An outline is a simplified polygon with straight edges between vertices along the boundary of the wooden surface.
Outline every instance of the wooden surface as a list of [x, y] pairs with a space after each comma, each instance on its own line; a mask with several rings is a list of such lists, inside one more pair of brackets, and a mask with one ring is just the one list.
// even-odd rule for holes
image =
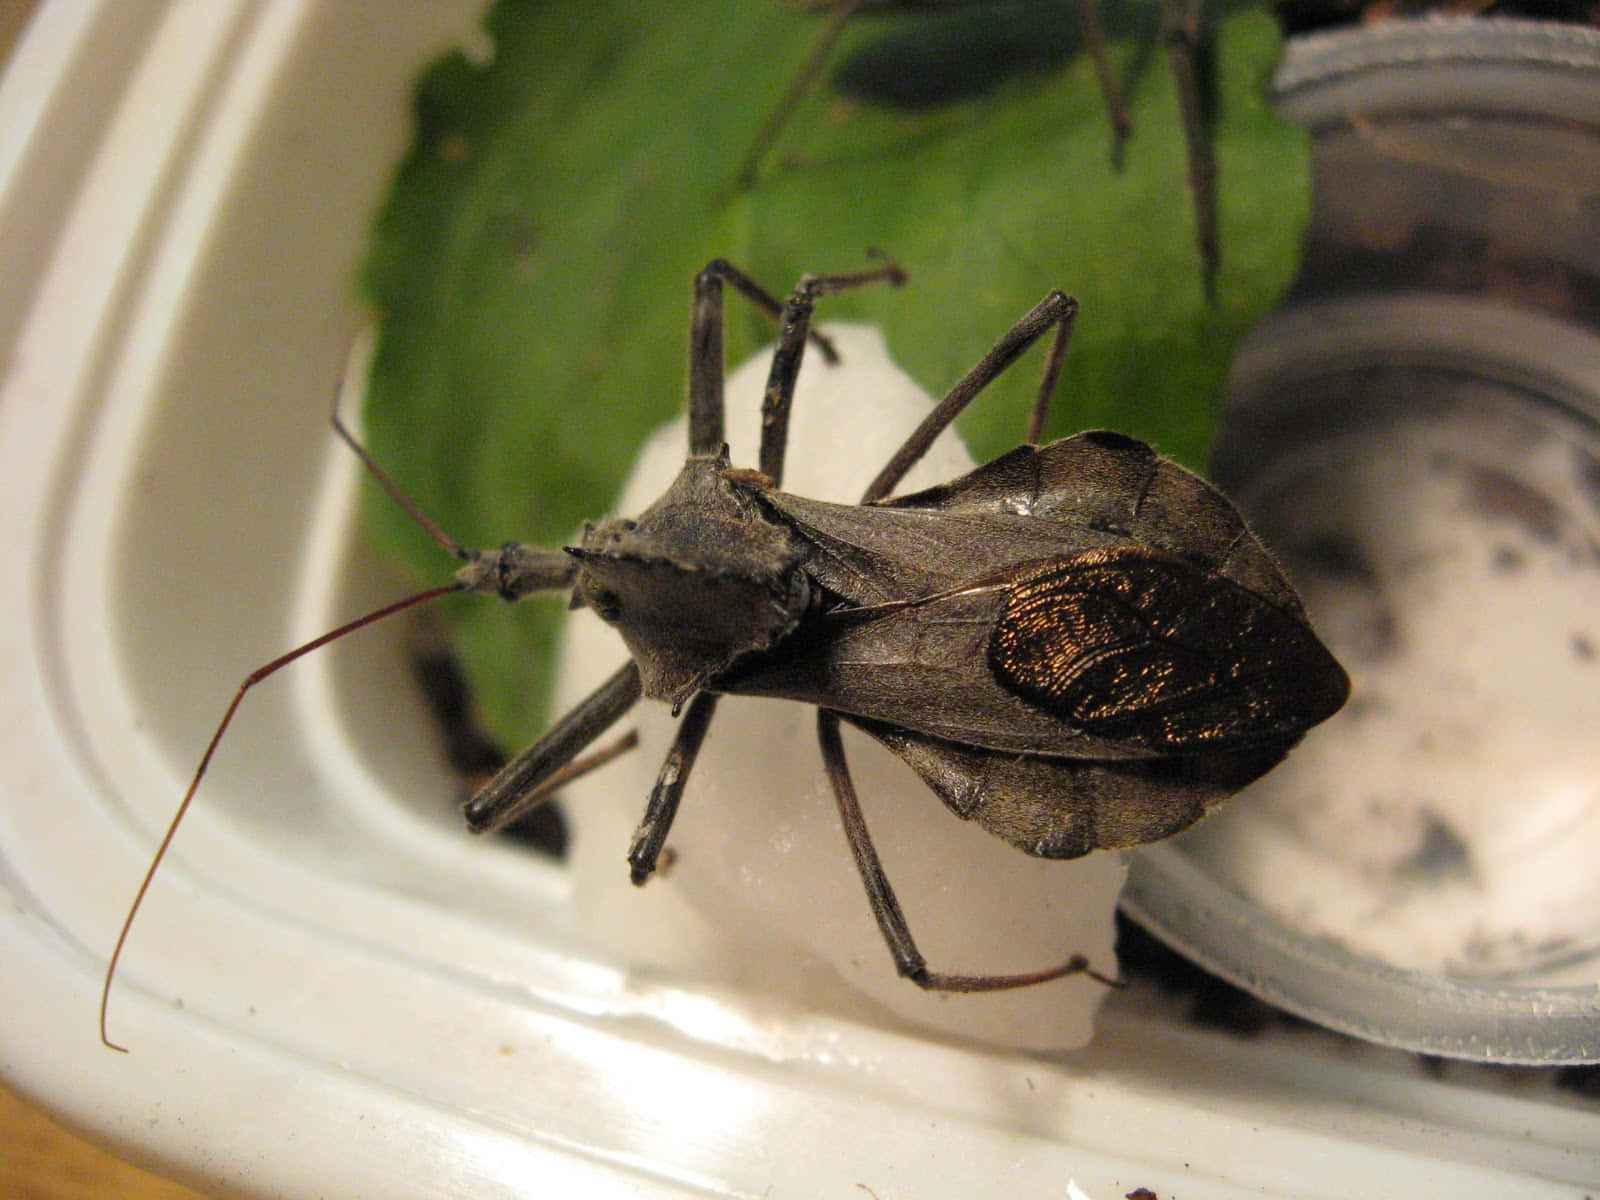
[[35, 0], [0, 0], [0, 66], [8, 61], [11, 49], [20, 35], [36, 6]]
[[138, 1169], [73, 1135], [8, 1090], [0, 1089], [0, 1197], [10, 1200], [202, 1200], [201, 1194]]

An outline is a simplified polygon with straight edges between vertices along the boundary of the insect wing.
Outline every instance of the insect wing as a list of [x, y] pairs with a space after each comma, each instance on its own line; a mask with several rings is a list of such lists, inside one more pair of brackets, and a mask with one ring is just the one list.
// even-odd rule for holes
[[1116, 537], [1077, 530], [1013, 513], [980, 511], [947, 513], [935, 509], [828, 504], [782, 493], [765, 497], [769, 507], [803, 539], [811, 551], [805, 570], [825, 589], [852, 605], [863, 608], [931, 597], [1004, 572], [1014, 564], [1113, 543]]
[[1012, 752], [1100, 759], [1154, 756], [1143, 747], [1089, 734], [1053, 710], [1038, 705], [998, 679], [987, 660], [987, 646], [1011, 593], [1009, 573], [922, 599], [860, 608], [844, 608], [814, 616], [774, 652], [749, 656], [714, 680], [713, 690], [805, 702], [840, 713], [888, 723], [945, 741]]
[[1178, 756], [1292, 739], [1338, 710], [1348, 695], [1348, 679], [1305, 621], [1230, 580], [1174, 556], [1141, 546], [1123, 544], [1020, 567], [988, 645], [988, 662], [997, 679], [1016, 694], [1096, 736]]
[[957, 816], [978, 822], [984, 829], [1035, 857], [1073, 859], [1098, 848], [1130, 847], [1157, 841], [1189, 827], [1214, 806], [1279, 762], [1294, 739], [1237, 753], [1208, 754], [1191, 759], [1101, 761], [1019, 754], [953, 743], [883, 722], [845, 715], [844, 719], [872, 736], [908, 764]]
[[1185, 559], [1232, 580], [1298, 616], [1303, 614], [1295, 591], [1229, 499], [1208, 482], [1133, 438], [1110, 431], [1086, 431], [1039, 447], [1021, 446], [949, 483], [887, 501], [884, 506], [966, 516], [1023, 514], [1041, 526], [1056, 530], [1060, 552], [1073, 552], [1116, 541], [1138, 543]]
[[1037, 447], [1020, 446], [948, 483], [867, 506], [835, 505], [774, 492], [755, 497], [779, 520], [789, 524], [815, 550], [808, 569], [829, 589], [852, 604], [869, 605], [929, 595], [1028, 561], [1130, 543], [1154, 548], [1227, 578], [1303, 621], [1298, 595], [1227, 497], [1207, 482], [1132, 437], [1093, 430]]

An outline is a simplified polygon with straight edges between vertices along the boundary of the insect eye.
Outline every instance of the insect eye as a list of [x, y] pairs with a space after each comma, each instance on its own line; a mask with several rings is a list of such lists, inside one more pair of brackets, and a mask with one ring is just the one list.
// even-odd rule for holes
[[589, 605], [601, 619], [613, 624], [621, 618], [622, 604], [621, 598], [616, 592], [609, 590], [601, 590], [592, 594], [589, 598]]

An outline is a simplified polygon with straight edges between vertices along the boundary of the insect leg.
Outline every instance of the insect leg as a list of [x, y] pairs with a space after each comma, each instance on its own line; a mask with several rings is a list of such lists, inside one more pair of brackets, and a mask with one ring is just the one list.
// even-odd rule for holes
[[848, 840], [877, 923], [893, 957], [898, 973], [928, 991], [988, 992], [1029, 986], [1076, 974], [1085, 974], [1112, 987], [1118, 982], [1092, 970], [1083, 954], [1075, 954], [1062, 964], [1039, 971], [1013, 974], [967, 975], [931, 971], [918, 948], [872, 842], [849, 773], [839, 733], [839, 717], [826, 710], [818, 710], [818, 733], [820, 747]]
[[865, 0], [842, 0], [832, 6], [826, 21], [814, 40], [804, 61], [791, 80], [783, 96], [763, 124], [748, 150], [735, 178], [734, 187], [737, 192], [747, 190], [754, 185], [763, 160], [795, 111], [815, 86], [827, 61], [842, 35], [848, 21]]
[[[723, 285], [727, 284], [780, 323], [780, 335], [763, 402], [760, 467], [776, 484], [781, 477], [794, 384], [807, 340], [812, 341], [830, 364], [839, 360], [831, 341], [810, 329], [810, 316], [819, 295], [883, 280], [904, 283], [904, 272], [892, 262], [866, 272], [804, 276], [787, 301], [781, 303], [740, 269], [723, 259], [714, 259], [696, 276], [691, 318], [688, 415], [690, 455], [716, 454], [724, 442], [724, 324]], [[716, 696], [702, 692], [694, 698], [660, 772], [629, 852], [632, 879], [640, 885], [652, 874], [677, 811], [681, 795], [716, 706]], [[509, 780], [505, 791], [479, 805], [483, 793], [468, 806], [468, 822], [476, 828], [474, 814], [492, 806], [515, 804], [518, 812], [543, 799], [535, 778], [535, 794], [516, 799]], [[639, 678], [635, 669], [632, 680], [635, 701], [638, 695]], [[512, 818], [496, 816], [496, 826]], [[518, 765], [513, 761], [501, 775]]]
[[521, 813], [525, 815], [544, 804], [566, 785], [596, 770], [637, 747], [638, 735], [637, 729], [630, 729], [610, 744], [598, 750], [574, 759], [545, 777], [525, 795]]
[[464, 816], [469, 829], [479, 834], [503, 827], [546, 800], [550, 791], [542, 786], [633, 707], [642, 692], [638, 667], [630, 661], [536, 741], [512, 760], [464, 806]]
[[984, 358], [967, 373], [924, 419], [876, 477], [863, 496], [862, 503], [870, 503], [888, 496], [934, 441], [985, 387], [996, 379], [1045, 332], [1054, 326], [1057, 330], [1029, 426], [1029, 441], [1037, 441], [1047, 417], [1051, 395], [1057, 382], [1078, 307], [1076, 300], [1054, 290], [1006, 332]]
[[821, 296], [879, 282], [902, 285], [906, 278], [904, 271], [892, 261], [886, 261], [882, 266], [860, 272], [803, 276], [784, 305], [780, 319], [779, 341], [774, 353], [762, 404], [762, 433], [758, 467], [777, 486], [782, 478], [793, 393], [807, 338], [811, 336], [810, 323], [815, 304]]
[[1074, 0], [1085, 45], [1095, 69], [1097, 79], [1112, 129], [1111, 160], [1114, 168], [1121, 169], [1124, 146], [1132, 131], [1132, 124], [1108, 55], [1104, 30], [1097, 7], [1098, 0]]
[[[723, 286], [725, 282], [773, 319], [781, 319], [785, 306], [741, 270], [723, 259], [714, 259], [696, 276], [692, 309], [689, 360], [689, 451], [692, 456], [716, 454], [724, 442], [724, 419]], [[837, 361], [837, 353], [827, 338], [812, 332], [809, 337], [830, 364]]]
[[653, 874], [676, 814], [686, 782], [715, 711], [718, 695], [700, 691], [690, 703], [652, 789], [644, 815], [632, 839], [628, 855], [633, 883], [640, 886]]
[[1174, 76], [1188, 153], [1188, 183], [1196, 224], [1196, 239], [1206, 299], [1215, 300], [1215, 278], [1218, 265], [1218, 237], [1216, 225], [1216, 166], [1210, 133], [1207, 97], [1208, 74], [1206, 58], [1208, 47], [1202, 33], [1202, 0], [1163, 0], [1160, 29]]

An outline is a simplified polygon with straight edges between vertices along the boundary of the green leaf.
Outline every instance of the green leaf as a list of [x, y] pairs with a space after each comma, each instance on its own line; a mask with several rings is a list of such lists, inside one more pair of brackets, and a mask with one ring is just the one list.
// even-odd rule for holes
[[[1134, 127], [1120, 171], [1110, 164], [1110, 129], [1070, 2], [978, 4], [854, 20], [832, 59], [854, 95], [824, 81], [793, 114], [751, 190], [733, 187], [740, 161], [806, 54], [822, 18], [759, 0], [683, 4], [672, 0], [502, 0], [486, 18], [495, 53], [481, 64], [453, 54], [431, 67], [417, 89], [417, 138], [377, 224], [365, 278], [383, 321], [366, 422], [373, 450], [420, 505], [464, 544], [559, 543], [607, 509], [643, 435], [682, 408], [690, 281], [710, 257], [727, 257], [782, 294], [802, 272], [857, 269], [872, 247], [891, 253], [911, 274], [906, 289], [873, 288], [825, 300], [819, 315], [879, 322], [895, 356], [931, 393], [940, 394], [1051, 287], [1074, 293], [1083, 304], [1050, 432], [1114, 426], [1192, 464], [1202, 463], [1233, 342], [1274, 305], [1294, 274], [1309, 192], [1306, 137], [1270, 115], [1263, 96], [1280, 37], [1265, 4], [1228, 10], [1214, 26], [1213, 97], [1221, 255], [1214, 303], [1203, 295], [1177, 101], [1152, 9], [1129, 5], [1106, 12], [1113, 64], [1123, 80]], [[560, 602], [526, 605], [512, 615], [479, 600], [451, 610], [459, 645], [492, 732], [511, 745], [538, 731]], [[1018, 441], [1040, 365], [1028, 357], [977, 402], [962, 428], [980, 459]], [[392, 506], [374, 505], [379, 540], [431, 581], [449, 566]], [[729, 365], [771, 338], [770, 324], [729, 296]], [[874, 99], [887, 85], [921, 87], [913, 105]]]

